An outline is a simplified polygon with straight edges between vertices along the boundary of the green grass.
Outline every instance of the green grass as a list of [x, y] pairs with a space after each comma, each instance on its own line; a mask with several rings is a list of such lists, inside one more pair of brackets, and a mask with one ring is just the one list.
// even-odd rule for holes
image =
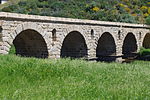
[[25, 58], [19, 57], [12, 55], [0, 55], [0, 100], [150, 100], [150, 62], [136, 61], [132, 63], [128, 64], [124, 63], [124, 64], [115, 63], [89, 62], [81, 60], [60, 59], [58, 60], [47, 59]]

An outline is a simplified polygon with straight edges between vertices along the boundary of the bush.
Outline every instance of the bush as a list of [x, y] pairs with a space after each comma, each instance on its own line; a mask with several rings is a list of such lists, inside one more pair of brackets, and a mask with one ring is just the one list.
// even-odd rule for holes
[[55, 2], [51, 4], [51, 9], [55, 10], [53, 11], [58, 11], [63, 9], [65, 5], [64, 4], [63, 2]]
[[146, 19], [146, 24], [150, 25], [150, 17], [149, 15]]
[[16, 50], [14, 45], [11, 45], [11, 47], [9, 51], [9, 54], [16, 54]]
[[43, 16], [50, 16], [51, 14], [51, 10], [49, 8], [45, 8], [41, 10], [40, 15]]
[[142, 56], [145, 56], [150, 55], [150, 49], [141, 48], [139, 53], [141, 57]]
[[9, 7], [5, 7], [1, 10], [4, 12], [12, 12], [12, 9]]
[[133, 23], [137, 23], [136, 18], [135, 17], [130, 15], [131, 14], [126, 13], [124, 14], [120, 14], [118, 20], [120, 22]]
[[25, 1], [21, 1], [17, 4], [20, 6], [26, 6], [27, 4], [27, 2]]

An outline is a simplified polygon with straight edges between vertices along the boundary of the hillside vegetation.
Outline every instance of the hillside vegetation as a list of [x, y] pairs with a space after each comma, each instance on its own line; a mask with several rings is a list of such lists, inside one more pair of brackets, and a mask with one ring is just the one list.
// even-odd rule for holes
[[150, 100], [150, 62], [145, 62], [139, 61], [128, 64], [110, 63], [102, 63], [89, 62], [81, 60], [60, 59], [58, 60], [47, 59], [25, 58], [19, 57], [12, 55], [0, 55], [0, 99], [3, 100]]
[[66, 17], [74, 18], [87, 19], [97, 20], [106, 21], [112, 21], [116, 22], [116, 21], [120, 22], [139, 23], [145, 23], [150, 24], [150, 0], [22, 0], [18, 3], [11, 3], [10, 1], [9, 5], [2, 8], [1, 11], [10, 12], [20, 13], [27, 14], [32, 14], [45, 16]]

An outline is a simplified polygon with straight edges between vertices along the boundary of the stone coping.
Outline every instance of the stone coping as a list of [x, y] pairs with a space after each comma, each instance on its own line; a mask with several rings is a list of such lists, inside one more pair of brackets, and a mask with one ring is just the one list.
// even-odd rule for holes
[[149, 25], [141, 24], [136, 24], [126, 23], [114, 22], [100, 21], [92, 20], [80, 19], [66, 18], [58, 17], [54, 17], [44, 16], [34, 15], [20, 14], [14, 13], [0, 12], [0, 20], [1, 18], [6, 19], [11, 19], [26, 20], [33, 20], [47, 22], [61, 23], [72, 24], [76, 24], [91, 25], [96, 25], [105, 26], [109, 26], [124, 27], [139, 28], [146, 28], [150, 29], [150, 26]]

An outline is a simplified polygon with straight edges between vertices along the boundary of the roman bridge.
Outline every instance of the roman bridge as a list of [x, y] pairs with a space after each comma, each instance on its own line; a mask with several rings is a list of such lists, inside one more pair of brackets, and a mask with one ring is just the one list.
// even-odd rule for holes
[[73, 19], [69, 18], [49, 17], [43, 16], [29, 15], [10, 13], [0, 12], [0, 54], [8, 54], [10, 49], [13, 44], [15, 48], [17, 56], [18, 55], [30, 57], [45, 58], [54, 58], [67, 57], [80, 58], [93, 59], [97, 58], [101, 60], [105, 58], [111, 58], [111, 60], [115, 60], [117, 58], [131, 56], [135, 55], [141, 47], [150, 48], [150, 27], [145, 25], [137, 24], [122, 23], [114, 22], [109, 22], [89, 20]]

